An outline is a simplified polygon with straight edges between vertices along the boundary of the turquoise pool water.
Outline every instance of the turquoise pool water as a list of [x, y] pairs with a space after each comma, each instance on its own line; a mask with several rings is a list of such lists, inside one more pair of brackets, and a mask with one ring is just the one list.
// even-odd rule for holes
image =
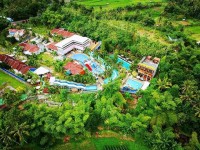
[[115, 79], [118, 77], [118, 71], [117, 70], [113, 70], [111, 77], [104, 80], [104, 84], [106, 84]]
[[92, 72], [99, 75], [100, 74], [104, 72], [104, 71], [97, 63], [93, 62], [92, 61], [90, 65], [92, 69]]
[[139, 90], [143, 85], [142, 83], [133, 79], [128, 79], [126, 83], [125, 82], [125, 86], [130, 87], [135, 90]]
[[75, 60], [79, 61], [84, 64], [85, 61], [89, 60], [89, 57], [87, 55], [83, 54], [74, 54], [71, 58]]
[[[89, 56], [88, 56], [84, 54], [74, 54], [71, 58], [78, 61], [82, 63], [83, 66], [85, 66], [85, 62], [89, 60], [90, 60]], [[103, 73], [105, 71], [99, 66], [101, 65], [99, 65], [95, 62], [93, 61], [89, 61], [92, 62], [88, 64], [91, 66], [92, 70], [92, 71], [94, 74], [98, 74], [98, 75]]]
[[130, 68], [131, 64], [124, 60], [118, 57], [118, 61], [116, 62], [120, 63], [118, 62], [122, 63], [122, 67], [126, 69], [126, 70], [130, 70]]

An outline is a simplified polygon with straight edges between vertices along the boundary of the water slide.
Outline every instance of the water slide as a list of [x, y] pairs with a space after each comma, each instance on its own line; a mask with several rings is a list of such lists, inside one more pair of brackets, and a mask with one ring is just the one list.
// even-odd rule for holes
[[134, 94], [139, 90], [133, 90], [127, 87], [124, 87], [120, 90], [123, 92], [127, 92], [133, 94]]
[[[63, 80], [55, 79], [53, 82], [54, 85], [61, 86], [65, 86], [69, 88], [74, 88], [81, 89], [87, 91], [96, 91], [97, 90], [97, 86], [95, 85], [86, 86], [86, 85], [79, 83], [67, 81]], [[52, 83], [52, 80], [51, 81]]]
[[86, 67], [91, 71], [92, 71], [92, 69], [89, 64], [85, 64]]

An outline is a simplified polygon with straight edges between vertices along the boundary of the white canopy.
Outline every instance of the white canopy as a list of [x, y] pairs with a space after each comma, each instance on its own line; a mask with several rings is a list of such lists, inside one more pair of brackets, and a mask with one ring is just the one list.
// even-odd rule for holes
[[151, 82], [145, 81], [141, 89], [144, 90], [146, 90], [150, 83]]
[[49, 71], [49, 70], [43, 67], [40, 67], [33, 72], [38, 75], [43, 75], [51, 71]]

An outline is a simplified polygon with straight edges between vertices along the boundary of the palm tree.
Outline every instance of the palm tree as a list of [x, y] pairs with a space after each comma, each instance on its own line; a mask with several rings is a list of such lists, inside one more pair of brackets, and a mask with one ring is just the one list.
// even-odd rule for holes
[[5, 148], [8, 149], [9, 146], [14, 142], [12, 138], [12, 134], [10, 130], [10, 127], [6, 127], [5, 129], [1, 129], [0, 132], [0, 141], [1, 141], [4, 146], [5, 144]]
[[193, 80], [188, 80], [184, 81], [184, 82], [182, 86], [182, 92], [181, 99], [184, 100], [190, 101], [191, 103], [195, 104], [195, 101], [199, 98], [198, 87], [196, 85], [197, 83]]
[[163, 90], [171, 87], [172, 85], [170, 81], [169, 83], [168, 77], [164, 77], [164, 79], [162, 80], [159, 78], [157, 82], [158, 88], [158, 89], [162, 91]]
[[14, 135], [14, 137], [16, 137], [19, 141], [21, 143], [26, 142], [27, 143], [24, 136], [29, 136], [29, 131], [28, 131], [30, 127], [25, 121], [24, 123], [20, 124], [17, 123], [16, 127], [15, 125], [15, 130], [10, 133]]

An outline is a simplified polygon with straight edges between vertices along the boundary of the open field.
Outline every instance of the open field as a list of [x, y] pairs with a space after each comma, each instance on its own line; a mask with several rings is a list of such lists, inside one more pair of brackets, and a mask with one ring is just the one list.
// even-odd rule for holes
[[89, 7], [99, 7], [101, 6], [103, 8], [110, 9], [119, 7], [123, 7], [129, 5], [140, 3], [144, 3], [157, 2], [165, 2], [165, 0], [141, 0], [143, 1], [139, 0], [77, 0], [76, 2], [80, 4], [82, 4]]
[[22, 88], [24, 89], [28, 86], [20, 82], [14, 78], [13, 78], [10, 76], [1, 71], [0, 72], [0, 85], [4, 83], [7, 83], [7, 85], [11, 86], [16, 89], [18, 88]]
[[190, 35], [191, 35], [192, 38], [198, 41], [200, 41], [200, 26], [188, 26], [190, 27], [186, 27], [185, 32]]
[[52, 150], [81, 150], [79, 149], [86, 150], [104, 150], [105, 148], [105, 146], [125, 146], [131, 150], [147, 150], [147, 148], [146, 147], [141, 145], [138, 143], [126, 140], [122, 140], [115, 138], [89, 138], [91, 139], [84, 140], [80, 142], [74, 142], [58, 145], [51, 149]]

